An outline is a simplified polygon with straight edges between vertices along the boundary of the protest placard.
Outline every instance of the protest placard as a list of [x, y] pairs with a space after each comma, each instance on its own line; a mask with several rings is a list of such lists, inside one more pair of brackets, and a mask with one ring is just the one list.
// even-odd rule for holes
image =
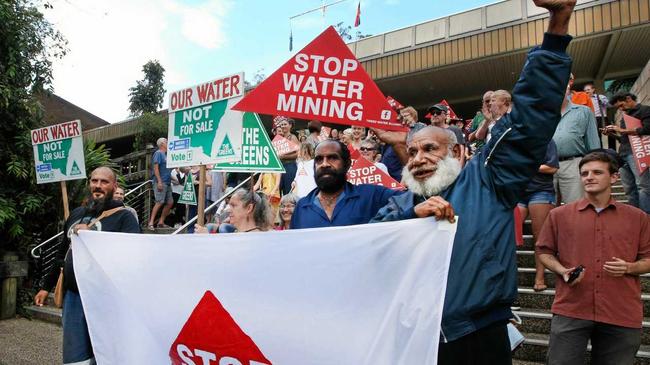
[[167, 167], [177, 167], [237, 161], [241, 158], [242, 123], [243, 113], [230, 108], [241, 99], [244, 89], [244, 77], [243, 72], [207, 82], [170, 93]]
[[366, 72], [333, 27], [329, 27], [241, 100], [233, 109], [275, 115], [280, 115], [309, 120], [317, 120], [347, 125], [357, 125], [367, 127], [375, 127], [388, 130], [407, 130], [397, 119], [397, 116], [378, 87]]
[[258, 115], [254, 113], [245, 112], [243, 119], [243, 135], [241, 160], [236, 162], [220, 163], [214, 165], [213, 170], [219, 171], [236, 172], [279, 172], [284, 173], [285, 169], [281, 163], [268, 135]]
[[332, 128], [324, 126], [323, 126], [319, 135], [319, 140], [322, 141], [330, 138], [331, 134], [331, 130]]
[[[629, 135], [629, 140], [639, 173], [640, 174], [645, 172], [650, 164], [650, 136], [646, 135]], [[631, 129], [641, 128], [642, 125], [640, 120], [626, 114], [623, 114], [626, 128]]]
[[358, 157], [351, 167], [348, 171], [347, 177], [347, 181], [355, 185], [364, 184], [369, 184], [383, 186], [395, 190], [404, 190], [405, 187], [375, 165], [375, 164], [363, 157]]
[[76, 120], [33, 130], [30, 132], [34, 154], [36, 176], [38, 184], [79, 179], [86, 178], [84, 151], [82, 132], [82, 128], [80, 120]]
[[298, 151], [300, 147], [295, 143], [280, 135], [276, 135], [273, 140], [272, 144], [278, 155], [282, 155], [293, 152]]
[[178, 203], [182, 204], [197, 205], [196, 192], [193, 180], [193, 176], [192, 173], [187, 173], [186, 178], [183, 189], [179, 198]]

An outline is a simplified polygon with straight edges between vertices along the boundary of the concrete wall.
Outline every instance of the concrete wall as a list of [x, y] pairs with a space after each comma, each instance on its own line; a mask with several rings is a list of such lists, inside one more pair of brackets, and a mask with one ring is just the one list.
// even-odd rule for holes
[[[358, 59], [369, 58], [399, 52], [409, 48], [417, 48], [424, 45], [440, 43], [451, 40], [474, 35], [515, 24], [523, 23], [538, 19], [547, 18], [547, 10], [535, 7], [533, 0], [505, 0], [500, 2], [481, 7], [400, 29], [381, 34], [355, 42], [349, 43], [348, 46]], [[578, 0], [576, 10], [600, 4], [605, 4], [616, 0]]]
[[650, 105], [650, 61], [649, 61], [639, 76], [635, 83], [632, 87], [630, 91], [638, 96], [638, 102], [645, 105]]

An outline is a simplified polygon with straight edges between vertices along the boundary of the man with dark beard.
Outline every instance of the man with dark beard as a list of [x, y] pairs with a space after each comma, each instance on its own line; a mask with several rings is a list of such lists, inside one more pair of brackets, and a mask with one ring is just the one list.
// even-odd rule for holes
[[[491, 140], [460, 171], [451, 160], [456, 156], [455, 147], [444, 130], [428, 127], [414, 134], [407, 146], [408, 161], [403, 173], [403, 181], [411, 191], [392, 198], [373, 220], [378, 222], [413, 218], [442, 211], [445, 216], [458, 215], [459, 223], [455, 236], [444, 302], [437, 364], [511, 364], [511, 349], [506, 326], [512, 315], [510, 307], [517, 295], [517, 274], [513, 209], [525, 193], [525, 188], [538, 169], [561, 117], [560, 113], [570, 72], [571, 61], [565, 51], [572, 37], [566, 35], [575, 0], [534, 0], [536, 5], [546, 8], [550, 11], [549, 27], [541, 46], [531, 50], [519, 79], [513, 90], [514, 105], [511, 112], [503, 116], [499, 122], [504, 127], [494, 131]], [[379, 137], [397, 144], [407, 142], [404, 133], [387, 132]], [[430, 201], [436, 196], [447, 201], [443, 207], [432, 207]]]
[[316, 188], [297, 203], [291, 222], [292, 229], [366, 224], [377, 212], [380, 208], [387, 204], [390, 197], [402, 193], [381, 186], [371, 185], [354, 185], [347, 182], [346, 175], [351, 163], [350, 153], [346, 145], [341, 142], [333, 140], [326, 140], [318, 144], [315, 152], [314, 165]]
[[117, 187], [116, 176], [112, 169], [105, 167], [99, 167], [92, 172], [89, 181], [89, 194], [86, 206], [78, 207], [72, 211], [64, 226], [64, 237], [60, 245], [57, 260], [63, 265], [54, 265], [50, 272], [45, 275], [41, 284], [41, 289], [34, 298], [35, 304], [41, 306], [45, 301], [49, 292], [55, 287], [60, 271], [60, 267], [63, 266], [64, 279], [63, 284], [64, 291], [63, 312], [63, 364], [95, 364], [94, 356], [81, 300], [77, 286], [73, 266], [73, 256], [70, 248], [70, 237], [80, 230], [89, 229], [100, 231], [132, 233], [140, 233], [140, 228], [136, 219], [131, 212], [125, 209], [122, 202], [113, 200], [113, 194]]

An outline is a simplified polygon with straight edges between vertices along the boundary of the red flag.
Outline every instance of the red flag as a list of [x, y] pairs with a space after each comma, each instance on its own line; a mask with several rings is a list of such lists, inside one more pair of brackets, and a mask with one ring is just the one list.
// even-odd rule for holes
[[354, 26], [357, 27], [361, 24], [360, 15], [360, 1], [358, 4], [356, 15]]
[[[645, 172], [650, 164], [650, 136], [646, 135], [629, 135], [629, 140], [639, 173], [640, 174]], [[625, 125], [627, 129], [634, 129], [641, 128], [642, 125], [640, 120], [626, 114], [623, 114]]]
[[329, 27], [236, 104], [232, 109], [274, 115], [281, 115], [308, 120], [316, 120], [346, 125], [353, 125], [403, 131], [408, 130], [397, 119], [397, 114], [391, 107], [382, 92], [366, 72], [333, 27]]

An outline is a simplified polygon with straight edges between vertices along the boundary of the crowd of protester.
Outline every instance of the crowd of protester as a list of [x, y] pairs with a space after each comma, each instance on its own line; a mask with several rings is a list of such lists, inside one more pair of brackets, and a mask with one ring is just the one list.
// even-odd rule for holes
[[[273, 119], [271, 134], [282, 136], [299, 147], [279, 156], [286, 173], [261, 173], [246, 187], [233, 190], [251, 174], [210, 171], [206, 177], [205, 206], [222, 199], [222, 204], [206, 214], [206, 225], [190, 225], [188, 232], [214, 234], [343, 226], [434, 216], [452, 222], [459, 218], [447, 281], [438, 354], [438, 364], [511, 364], [511, 346], [508, 326], [517, 292], [516, 242], [520, 242], [522, 219], [530, 216], [537, 251], [534, 290], [545, 291], [544, 268], [558, 275], [548, 358], [552, 364], [583, 364], [588, 339], [592, 346], [592, 357], [605, 364], [631, 364], [640, 345], [643, 314], [640, 296], [639, 274], [650, 272], [650, 229], [648, 221], [648, 173], [640, 174], [632, 157], [629, 136], [650, 134], [650, 107], [637, 104], [635, 94], [615, 94], [609, 99], [594, 92], [593, 84], [585, 85], [584, 91], [574, 91], [569, 59], [565, 51], [571, 39], [566, 33], [575, 1], [535, 1], [550, 11], [551, 18], [541, 46], [532, 50], [512, 94], [504, 90], [486, 90], [473, 120], [454, 119], [447, 103], [436, 103], [427, 108], [427, 116], [420, 118], [415, 108], [392, 103], [407, 131], [391, 132], [354, 126], [342, 129], [311, 120], [306, 131], [294, 132], [295, 121], [279, 115]], [[103, 218], [111, 219], [106, 231], [138, 232], [137, 219], [129, 212], [121, 213], [115, 173], [102, 167], [92, 173], [89, 186], [89, 208], [79, 207], [66, 223], [67, 237]], [[167, 140], [160, 138], [152, 158], [155, 203], [146, 226], [150, 230], [168, 227], [167, 220], [181, 204], [173, 202], [189, 175], [197, 185], [199, 167], [172, 169], [166, 167]], [[64, 306], [64, 363], [93, 358], [81, 303], [78, 294], [66, 298]], [[347, 172], [356, 160], [365, 158], [408, 188], [404, 191], [368, 184], [353, 185], [347, 181]], [[610, 124], [604, 104], [642, 120], [642, 128], [627, 128], [624, 122]], [[631, 204], [621, 204], [612, 198], [612, 187], [620, 175]], [[57, 275], [51, 272], [34, 301], [41, 305], [54, 284]], [[598, 132], [621, 144], [618, 151], [603, 148]], [[73, 273], [66, 272], [67, 290], [78, 293]], [[65, 270], [73, 270], [64, 243], [60, 258], [65, 255]], [[196, 215], [196, 206], [189, 205], [186, 220]], [[106, 218], [106, 208], [116, 209], [119, 213]], [[68, 319], [83, 323], [72, 328]]]

